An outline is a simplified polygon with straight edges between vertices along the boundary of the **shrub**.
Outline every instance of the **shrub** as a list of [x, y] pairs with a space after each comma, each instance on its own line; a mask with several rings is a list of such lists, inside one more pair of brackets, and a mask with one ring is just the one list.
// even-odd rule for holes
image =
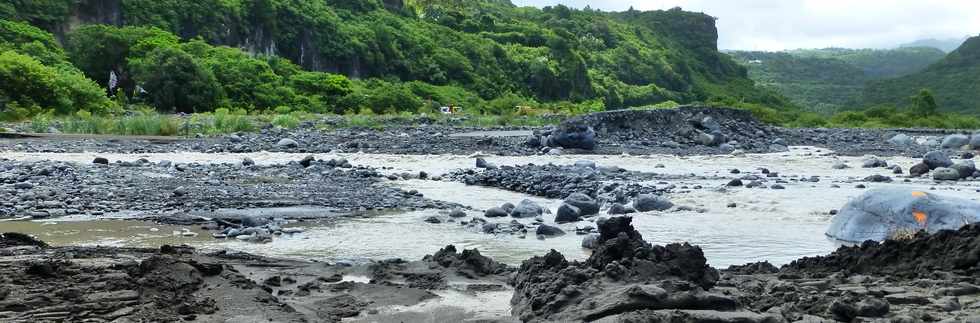
[[[0, 113], [4, 113], [7, 118], [16, 117], [28, 117], [40, 111], [36, 107], [43, 109], [52, 109], [59, 114], [67, 114], [80, 109], [99, 112], [109, 109], [113, 104], [95, 83], [74, 71], [57, 69], [42, 64], [34, 58], [10, 51], [0, 53], [0, 96], [17, 103], [11, 108], [11, 104]], [[12, 111], [20, 107], [19, 111]], [[24, 111], [29, 114], [23, 116]]]

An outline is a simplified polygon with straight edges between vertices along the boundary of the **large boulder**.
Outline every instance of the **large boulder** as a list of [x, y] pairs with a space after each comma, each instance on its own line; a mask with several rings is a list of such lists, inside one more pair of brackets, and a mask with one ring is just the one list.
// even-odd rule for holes
[[563, 203], [558, 207], [556, 214], [555, 222], [560, 224], [561, 223], [577, 222], [582, 220], [581, 216], [582, 216], [580, 208], [574, 206], [567, 203]]
[[966, 224], [980, 221], [980, 203], [959, 198], [948, 197], [926, 192], [891, 188], [869, 191], [847, 203], [833, 219], [826, 233], [829, 236], [843, 241], [860, 242], [868, 240], [883, 240], [898, 234], [923, 230], [933, 232], [945, 229], [957, 229]]
[[956, 163], [950, 167], [958, 172], [959, 178], [966, 178], [972, 176], [977, 169], [975, 164], [973, 160], [961, 160]]
[[955, 181], [961, 178], [960, 172], [956, 169], [952, 168], [941, 167], [934, 170], [933, 173], [933, 179], [938, 180]]
[[941, 151], [930, 151], [923, 156], [923, 162], [931, 169], [935, 169], [941, 167], [948, 167], [954, 164], [953, 163], [949, 156], [945, 153]]
[[972, 134], [969, 144], [973, 149], [980, 149], [980, 132]]
[[542, 215], [544, 211], [543, 207], [532, 201], [525, 199], [518, 204], [511, 212], [511, 216], [518, 218], [531, 218], [536, 217]]
[[595, 149], [596, 141], [596, 133], [592, 127], [580, 124], [563, 124], [551, 134], [547, 141], [548, 146], [567, 148], [573, 148], [591, 150]]
[[655, 195], [641, 195], [636, 198], [633, 205], [636, 210], [640, 212], [657, 211], [663, 211], [669, 209], [673, 207], [673, 203], [663, 197]]
[[941, 147], [944, 148], [958, 149], [970, 143], [970, 137], [962, 134], [953, 134], [945, 137], [941, 143]]
[[909, 170], [910, 175], [913, 177], [918, 177], [923, 175], [929, 172], [930, 168], [927, 164], [923, 163], [919, 163], [917, 164], [912, 166]]
[[642, 235], [631, 226], [631, 217], [615, 217], [597, 222], [600, 234], [583, 240], [583, 246], [595, 249], [586, 261], [569, 261], [556, 251], [524, 261], [512, 280], [514, 292], [511, 302], [513, 315], [522, 322], [593, 322], [644, 309], [677, 309], [734, 311], [739, 303], [732, 297], [708, 292], [719, 279], [719, 272], [708, 265], [700, 247], [685, 244], [653, 245], [643, 240]]
[[600, 208], [598, 202], [594, 199], [586, 194], [580, 193], [574, 193], [567, 196], [564, 202], [569, 205], [575, 206], [581, 211], [580, 216], [588, 216], [598, 214]]
[[888, 140], [888, 142], [894, 145], [903, 147], [912, 145], [914, 143], [911, 137], [905, 134], [897, 134]]
[[558, 236], [563, 235], [566, 233], [558, 227], [544, 224], [540, 224], [536, 229], [536, 235], [543, 236]]

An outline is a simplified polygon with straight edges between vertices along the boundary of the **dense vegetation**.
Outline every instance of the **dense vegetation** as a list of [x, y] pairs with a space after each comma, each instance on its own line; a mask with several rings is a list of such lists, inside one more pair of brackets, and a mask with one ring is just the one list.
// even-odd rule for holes
[[[505, 0], [451, 1], [439, 0], [376, 1], [261, 0], [239, 1], [217, 0], [184, 1], [134, 0], [105, 1], [87, 0], [12, 0], [0, 5], [0, 18], [15, 30], [0, 48], [20, 56], [30, 56], [49, 69], [59, 65], [61, 78], [78, 77], [79, 71], [105, 89], [110, 86], [110, 72], [116, 75], [121, 92], [108, 93], [113, 98], [83, 106], [76, 104], [55, 105], [19, 94], [0, 97], [5, 107], [27, 106], [64, 113], [80, 109], [100, 113], [140, 102], [165, 112], [202, 112], [222, 108], [252, 112], [284, 110], [326, 113], [429, 111], [441, 105], [463, 105], [466, 111], [493, 114], [514, 113], [519, 105], [539, 110], [571, 113], [673, 102], [737, 102], [784, 109], [790, 106], [782, 97], [756, 87], [747, 77], [745, 69], [717, 51], [714, 17], [675, 9], [667, 11], [609, 13], [558, 6], [541, 9], [516, 7]], [[37, 46], [27, 36], [44, 38]]]
[[930, 47], [939, 49], [946, 53], [952, 52], [963, 44], [969, 37], [963, 37], [959, 38], [935, 39], [936, 38], [922, 39], [903, 44], [898, 47]]
[[828, 48], [820, 49], [795, 50], [784, 52], [761, 52], [739, 51], [728, 52], [737, 60], [748, 67], [750, 78], [756, 81], [759, 85], [781, 93], [809, 111], [827, 114], [842, 110], [859, 108], [863, 105], [860, 99], [866, 85], [869, 81], [906, 75], [917, 72], [942, 59], [946, 55], [936, 48], [904, 48], [889, 50]]
[[980, 114], [980, 35], [969, 39], [942, 60], [930, 66], [921, 72], [897, 78], [871, 82], [865, 90], [863, 99], [866, 104], [887, 104], [901, 106], [907, 106], [911, 103], [906, 99], [910, 94], [923, 89], [929, 89], [934, 95], [940, 110], [950, 112], [956, 112], [972, 114]]
[[[501, 116], [480, 119], [490, 123], [515, 122], [514, 115], [536, 115], [544, 112], [568, 114], [629, 107], [655, 107], [695, 102], [749, 109], [766, 121], [793, 126], [876, 126], [909, 123], [855, 112], [830, 118], [811, 112], [803, 112], [776, 92], [786, 93], [800, 105], [824, 112], [848, 105], [848, 99], [860, 93], [866, 80], [910, 73], [934, 59], [936, 52], [917, 48], [885, 52], [836, 49], [786, 53], [734, 53], [740, 61], [757, 60], [773, 64], [748, 64], [748, 69], [717, 50], [714, 17], [678, 10], [612, 13], [555, 6], [541, 9], [515, 7], [506, 0], [198, 0], [9, 0], [0, 4], [0, 118], [16, 120], [31, 118], [33, 126], [41, 131], [59, 116], [71, 116], [60, 125], [69, 131], [145, 134], [173, 134], [178, 127], [205, 133], [248, 130], [256, 119], [282, 126], [294, 126], [309, 113], [332, 113], [362, 116], [350, 120], [375, 120], [372, 115], [429, 112], [446, 105], [463, 106], [466, 113]], [[964, 123], [932, 114], [918, 118], [943, 127]], [[914, 89], [903, 97], [906, 103], [876, 109], [903, 115]], [[190, 118], [159, 115], [176, 112], [195, 113]], [[945, 102], [937, 90], [937, 102], [941, 109]], [[759, 88], [748, 75], [763, 83]]]

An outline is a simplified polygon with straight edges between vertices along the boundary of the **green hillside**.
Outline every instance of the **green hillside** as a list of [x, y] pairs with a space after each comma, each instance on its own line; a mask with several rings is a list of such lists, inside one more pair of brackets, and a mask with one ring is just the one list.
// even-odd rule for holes
[[828, 113], [861, 107], [860, 99], [868, 82], [875, 80], [907, 75], [920, 71], [943, 58], [945, 54], [936, 48], [904, 48], [889, 50], [829, 48], [825, 49], [809, 49], [780, 52], [765, 52], [733, 51], [728, 53], [749, 69], [749, 77], [761, 86], [781, 93], [806, 110], [823, 113]]
[[871, 82], [864, 91], [864, 102], [869, 105], [884, 104], [889, 104], [903, 107], [911, 104], [908, 98], [923, 89], [929, 89], [934, 95], [938, 106], [941, 111], [959, 112], [971, 114], [980, 114], [980, 36], [970, 38], [957, 49], [940, 61], [917, 73], [898, 78]]
[[[355, 112], [367, 109], [382, 112], [419, 111], [446, 104], [460, 104], [485, 113], [508, 113], [516, 105], [530, 105], [544, 109], [572, 112], [639, 106], [665, 102], [738, 102], [774, 107], [789, 107], [783, 98], [753, 85], [745, 68], [717, 51], [714, 17], [679, 10], [612, 13], [555, 6], [542, 9], [517, 7], [504, 0], [453, 1], [449, 0], [197, 0], [11, 0], [0, 4], [0, 18], [19, 32], [2, 40], [5, 58], [23, 68], [44, 68], [62, 78], [78, 79], [79, 71], [105, 88], [114, 72], [127, 97], [116, 97], [100, 109], [75, 105], [69, 95], [56, 105], [9, 88], [0, 91], [0, 110], [10, 110], [9, 106], [39, 110], [69, 106], [89, 110], [110, 110], [116, 102], [144, 102], [164, 111], [201, 112], [221, 107], [259, 111], [280, 108], [318, 112]], [[149, 94], [134, 96], [137, 86]], [[24, 37], [21, 32], [43, 40], [39, 42]], [[27, 23], [51, 34], [28, 28]]]

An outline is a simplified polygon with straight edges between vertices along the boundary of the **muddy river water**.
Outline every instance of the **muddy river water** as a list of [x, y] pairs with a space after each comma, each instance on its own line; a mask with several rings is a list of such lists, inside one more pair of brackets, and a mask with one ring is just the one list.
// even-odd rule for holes
[[[571, 164], [578, 160], [594, 160], [598, 165], [680, 176], [669, 182], [678, 187], [705, 187], [701, 189], [676, 189], [668, 197], [677, 205], [689, 206], [696, 210], [642, 213], [634, 215], [634, 224], [647, 240], [657, 244], [685, 241], [702, 246], [710, 264], [716, 267], [766, 260], [778, 265], [805, 256], [826, 254], [840, 245], [823, 234], [831, 218], [830, 211], [841, 208], [848, 200], [867, 190], [855, 187], [861, 183], [869, 188], [895, 186], [976, 200], [978, 195], [976, 183], [939, 184], [927, 179], [913, 179], [908, 182], [884, 168], [861, 168], [862, 157], [836, 157], [828, 150], [811, 147], [794, 147], [787, 153], [682, 157], [674, 156], [580, 155], [503, 157], [487, 156], [487, 160], [499, 165], [538, 164]], [[502, 262], [513, 264], [555, 248], [569, 258], [585, 258], [589, 254], [580, 247], [582, 237], [574, 234], [575, 228], [594, 224], [587, 221], [558, 225], [570, 234], [544, 240], [532, 236], [489, 235], [467, 229], [456, 223], [429, 224], [422, 219], [439, 213], [436, 209], [405, 212], [388, 212], [327, 222], [310, 222], [291, 224], [306, 229], [301, 233], [277, 237], [272, 243], [256, 244], [232, 240], [216, 240], [200, 228], [163, 225], [147, 222], [98, 219], [84, 216], [57, 220], [0, 222], [0, 231], [16, 231], [34, 234], [54, 245], [97, 245], [157, 247], [162, 244], [186, 244], [207, 249], [231, 249], [271, 256], [354, 262], [390, 258], [418, 259], [448, 244], [466, 248], [479, 248], [482, 253]], [[162, 154], [26, 153], [3, 153], [4, 158], [22, 160], [57, 160], [89, 163], [96, 155], [113, 160], [138, 160], [210, 163], [235, 163], [248, 156], [260, 164], [275, 164], [298, 160], [308, 154], [260, 153], [241, 154], [173, 153]], [[404, 188], [417, 190], [429, 198], [463, 204], [480, 210], [528, 198], [555, 211], [561, 202], [497, 189], [471, 186], [448, 181], [410, 180], [391, 183]], [[353, 164], [385, 168], [385, 172], [425, 172], [436, 175], [460, 168], [472, 167], [473, 156], [423, 155], [316, 154], [317, 159], [346, 158]], [[786, 181], [784, 190], [735, 188], [723, 188], [728, 179], [737, 178], [730, 170], [755, 171], [760, 166], [779, 173]], [[860, 180], [874, 174], [894, 176], [893, 183], [865, 183]], [[907, 170], [918, 160], [897, 157], [886, 160]], [[851, 169], [832, 169], [831, 165], [837, 160], [847, 163]], [[795, 180], [819, 176], [819, 182]], [[552, 222], [554, 215], [545, 215], [546, 222]], [[701, 176], [726, 178], [706, 180]], [[470, 215], [481, 215], [480, 211], [470, 211]]]

